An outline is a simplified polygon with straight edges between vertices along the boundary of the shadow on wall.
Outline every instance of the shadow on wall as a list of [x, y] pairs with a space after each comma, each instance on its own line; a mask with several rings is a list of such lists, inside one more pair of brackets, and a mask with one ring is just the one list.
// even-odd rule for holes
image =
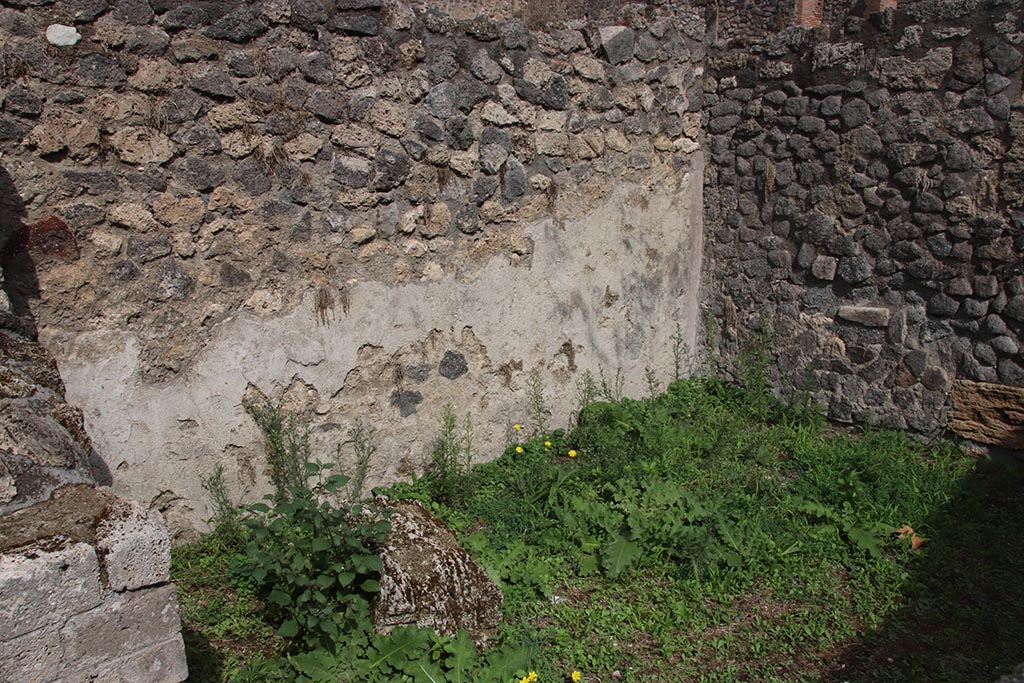
[[5, 167], [0, 164], [0, 266], [2, 273], [0, 280], [10, 302], [10, 311], [0, 312], [0, 327], [9, 328], [34, 339], [38, 332], [28, 304], [30, 298], [38, 298], [39, 290], [34, 261], [29, 251], [29, 229], [24, 221], [26, 213], [22, 199], [11, 176]]
[[[26, 211], [22, 199], [11, 176], [5, 167], [0, 164], [0, 284], [9, 301], [9, 307], [0, 305], [0, 329], [10, 330], [33, 341], [37, 340], [37, 327], [28, 301], [41, 295], [32, 251], [64, 258], [77, 258], [78, 250], [74, 237], [66, 225], [58, 218], [52, 217], [31, 225], [25, 223]], [[111, 471], [95, 450], [90, 448], [88, 458], [92, 477], [98, 485], [109, 486], [112, 482]], [[0, 345], [0, 362], [6, 362], [9, 357], [4, 345]]]
[[917, 525], [927, 539], [925, 549], [903, 584], [904, 606], [868, 637], [841, 652], [825, 680], [834, 683], [994, 682], [1024, 660], [1024, 463], [1012, 457], [997, 461], [980, 461], [975, 472], [965, 479], [956, 496], [938, 513]]

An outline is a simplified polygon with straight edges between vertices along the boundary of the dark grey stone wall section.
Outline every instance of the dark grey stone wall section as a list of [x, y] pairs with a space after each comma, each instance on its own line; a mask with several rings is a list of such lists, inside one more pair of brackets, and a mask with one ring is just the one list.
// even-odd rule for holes
[[721, 47], [710, 53], [703, 119], [711, 169], [706, 183], [707, 297], [723, 361], [734, 369], [742, 348], [762, 320], [771, 326], [775, 385], [783, 395], [807, 391], [835, 420], [878, 423], [927, 432], [946, 424], [950, 384], [957, 379], [1024, 386], [1024, 365], [1020, 353], [1024, 300], [1024, 106], [1021, 93], [1022, 23], [1019, 3], [919, 1], [867, 18], [849, 17], [829, 30], [788, 29], [740, 48]]

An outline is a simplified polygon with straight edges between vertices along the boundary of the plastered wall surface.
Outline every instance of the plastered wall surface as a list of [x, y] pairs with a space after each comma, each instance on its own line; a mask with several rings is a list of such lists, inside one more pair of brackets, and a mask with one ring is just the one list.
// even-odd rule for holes
[[704, 60], [702, 15], [684, 7], [623, 6], [614, 23], [568, 22], [543, 33], [517, 20], [460, 19], [395, 2], [159, 3], [133, 0], [114, 4], [57, 2], [0, 11], [5, 92], [0, 120], [0, 152], [22, 229], [4, 264], [14, 307], [30, 313], [42, 343], [51, 351], [115, 489], [163, 512], [176, 532], [193, 530], [210, 514], [201, 481], [221, 463], [236, 495], [260, 496], [267, 489], [260, 435], [242, 407], [243, 398], [264, 395], [307, 417], [316, 455], [352, 457], [347, 431], [358, 417], [378, 428], [372, 484], [423, 471], [444, 403], [473, 416], [480, 458], [497, 456], [509, 423], [527, 423], [526, 378], [536, 369], [544, 383], [555, 424], [566, 424], [581, 373], [623, 374], [626, 392], [638, 393], [646, 366], [669, 378], [676, 323], [695, 347], [701, 253], [703, 160], [698, 145]]

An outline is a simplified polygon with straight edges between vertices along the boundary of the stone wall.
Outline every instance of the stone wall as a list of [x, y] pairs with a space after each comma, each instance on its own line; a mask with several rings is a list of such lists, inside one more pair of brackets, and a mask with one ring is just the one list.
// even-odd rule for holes
[[1020, 349], [1024, 302], [1022, 255], [1024, 242], [1024, 108], [1021, 93], [1022, 12], [1019, 3], [921, 0], [864, 20], [846, 20], [845, 33], [827, 42], [824, 32], [789, 29], [745, 51], [719, 52], [714, 55], [706, 105], [710, 175], [706, 188], [709, 303], [720, 328], [721, 352], [728, 362], [736, 359], [751, 329], [764, 319], [774, 330], [770, 350], [777, 365], [776, 384], [786, 394], [806, 390], [835, 420], [882, 423], [926, 432], [946, 424], [951, 383], [957, 380], [1024, 386]]
[[260, 435], [241, 407], [244, 396], [266, 395], [309, 417], [316, 454], [352, 458], [347, 429], [360, 417], [379, 427], [371, 481], [394, 480], [424, 468], [445, 401], [474, 416], [478, 446], [493, 456], [510, 422], [527, 422], [526, 378], [538, 370], [557, 424], [567, 422], [582, 372], [624, 373], [627, 391], [639, 392], [645, 366], [669, 375], [673, 333], [678, 322], [695, 344], [701, 247], [703, 161], [699, 148], [704, 28], [700, 14], [682, 7], [625, 6], [612, 26], [579, 21], [540, 33], [518, 21], [458, 20], [434, 11], [421, 14], [402, 2], [366, 0], [173, 3], [143, 0], [26, 3], [6, 0], [0, 14], [0, 76], [3, 80], [0, 151], [27, 229], [5, 256], [9, 291], [34, 314], [41, 342], [57, 357], [70, 402], [81, 407], [90, 434], [117, 490], [163, 512], [176, 530], [191, 529], [210, 513], [201, 481], [221, 462], [236, 493], [258, 496], [266, 484]]
[[96, 680], [113, 683], [178, 683], [188, 677], [175, 589], [169, 584], [170, 544], [165, 528], [138, 505], [87, 485], [72, 485], [60, 489], [48, 500], [0, 518], [0, 680], [38, 683]]

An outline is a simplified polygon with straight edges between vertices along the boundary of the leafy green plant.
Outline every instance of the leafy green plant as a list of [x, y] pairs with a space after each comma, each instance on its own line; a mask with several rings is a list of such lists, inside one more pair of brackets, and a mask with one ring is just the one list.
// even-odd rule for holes
[[211, 527], [215, 532], [232, 538], [237, 537], [241, 531], [241, 512], [238, 506], [231, 500], [224, 477], [224, 469], [222, 465], [218, 464], [207, 478], [203, 480], [202, 485], [210, 496], [214, 511], [213, 516], [208, 520]]
[[598, 387], [591, 370], [587, 370], [576, 380], [576, 408], [574, 414], [574, 421], [578, 422], [579, 417], [583, 410], [597, 399], [598, 393]]
[[471, 415], [466, 413], [461, 431], [452, 405], [448, 402], [442, 409], [438, 434], [432, 453], [431, 465], [428, 471], [429, 490], [434, 499], [449, 504], [455, 504], [469, 495], [472, 487], [472, 480], [468, 474], [473, 452], [473, 431]]
[[243, 407], [264, 434], [265, 448], [271, 481], [275, 492], [275, 499], [279, 501], [285, 500], [292, 490], [304, 488], [306, 482], [307, 466], [311, 460], [308, 425], [298, 415], [285, 411], [279, 403], [273, 403], [268, 399], [261, 402], [247, 402]]
[[548, 429], [548, 422], [551, 412], [548, 406], [544, 394], [544, 384], [539, 370], [535, 368], [531, 372], [527, 380], [527, 397], [530, 408], [530, 415], [535, 435], [546, 433]]
[[[355, 464], [352, 476], [348, 484], [346, 493], [349, 499], [355, 501], [361, 500], [363, 496], [363, 489], [369, 465], [376, 451], [373, 441], [376, 430], [372, 425], [366, 425], [360, 419], [356, 419], [348, 431], [348, 435], [353, 444], [355, 456]], [[340, 445], [336, 462], [336, 466], [339, 473], [344, 472], [344, 467], [340, 457]]]
[[253, 515], [247, 521], [250, 539], [246, 549], [249, 562], [239, 571], [256, 583], [279, 635], [290, 640], [294, 649], [331, 648], [344, 632], [367, 629], [369, 598], [380, 589], [377, 579], [382, 563], [374, 548], [386, 538], [389, 526], [382, 511], [358, 503], [333, 505], [319, 498], [323, 494], [334, 494], [349, 482], [343, 474], [323, 477], [325, 466], [310, 463], [306, 473], [319, 478], [315, 487], [298, 486], [291, 488], [286, 498], [277, 500], [272, 507], [262, 504], [248, 506]]

